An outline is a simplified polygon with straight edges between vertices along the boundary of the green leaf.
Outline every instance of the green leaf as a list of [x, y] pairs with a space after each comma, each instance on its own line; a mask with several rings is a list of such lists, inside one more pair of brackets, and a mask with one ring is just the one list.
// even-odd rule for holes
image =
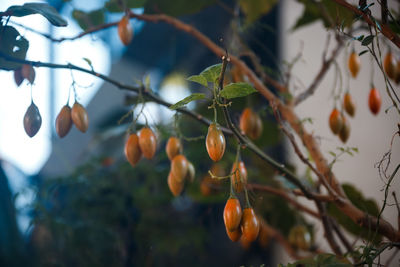
[[250, 84], [241, 82], [242, 83], [232, 83], [224, 87], [222, 91], [220, 91], [220, 95], [225, 98], [230, 99], [238, 97], [243, 97], [251, 94], [255, 92], [257, 92]]
[[361, 45], [366, 46], [368, 46], [373, 40], [375, 36], [374, 35], [370, 35], [366, 37], [362, 40]]
[[206, 87], [208, 86], [208, 83], [205, 77], [201, 75], [194, 75], [187, 78], [188, 82], [189, 81], [195, 82], [202, 85]]
[[248, 24], [252, 23], [258, 19], [263, 15], [268, 13], [277, 3], [279, 1], [275, 0], [240, 0], [239, 4], [241, 8], [246, 16], [246, 21]]
[[155, 13], [164, 13], [168, 15], [175, 16], [179, 16], [192, 14], [196, 13], [218, 1], [214, 0], [203, 0], [199, 1], [177, 0], [172, 1], [160, 0], [147, 0], [145, 7], [144, 13], [148, 14]]
[[[122, 2], [119, 0], [109, 0], [109, 1], [105, 3], [105, 8], [106, 8], [108, 12], [112, 12], [114, 13], [119, 12], [123, 12], [124, 11], [122, 6], [118, 3]], [[126, 0], [124, 1], [125, 3], [127, 8], [139, 8], [144, 7], [145, 4], [147, 0]]]
[[360, 52], [359, 55], [360, 56], [368, 52], [370, 50], [364, 50]]
[[88, 29], [105, 23], [104, 9], [100, 9], [89, 12], [88, 13], [80, 10], [74, 9], [72, 13], [72, 17], [76, 20], [79, 25], [84, 31]]
[[200, 74], [202, 76], [209, 82], [215, 83], [219, 76], [221, 72], [222, 68], [222, 64], [220, 63], [211, 66], [202, 71]]
[[[15, 28], [11, 26], [0, 26], [0, 31], [2, 34], [1, 39], [0, 52], [4, 55], [23, 60], [25, 59], [29, 44], [28, 40], [21, 36]], [[0, 57], [0, 68], [3, 69], [10, 70], [17, 69], [23, 65], [20, 63], [12, 62]]]
[[6, 10], [7, 13], [11, 13], [12, 16], [21, 17], [34, 14], [39, 14], [45, 17], [49, 22], [55, 26], [66, 26], [68, 25], [67, 21], [62, 18], [55, 8], [47, 4], [43, 3], [25, 3], [24, 5], [20, 6], [17, 5], [11, 6]]
[[[369, 229], [360, 226], [353, 222], [349, 217], [344, 214], [332, 203], [327, 203], [327, 209], [328, 213], [334, 217], [345, 229], [356, 236], [360, 236], [365, 239], [370, 240], [376, 244], [381, 241], [382, 237], [378, 234], [374, 240], [371, 239], [375, 236], [375, 232]], [[372, 199], [368, 199], [363, 196], [361, 192], [356, 189], [353, 185], [349, 184], [343, 184], [342, 187], [346, 195], [354, 206], [367, 213], [374, 216], [378, 216], [379, 210], [377, 203]]]
[[205, 98], [205, 94], [201, 93], [194, 93], [189, 96], [170, 106], [169, 109], [174, 110], [175, 110], [182, 107], [191, 102], [197, 100], [203, 99]]

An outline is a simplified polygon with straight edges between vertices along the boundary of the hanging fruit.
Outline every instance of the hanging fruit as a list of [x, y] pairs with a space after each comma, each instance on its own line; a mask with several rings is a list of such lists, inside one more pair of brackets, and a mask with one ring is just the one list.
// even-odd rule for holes
[[346, 92], [343, 99], [343, 105], [344, 109], [347, 113], [349, 115], [352, 117], [354, 117], [356, 108], [355, 103], [353, 101], [351, 96], [349, 92]]
[[381, 105], [381, 97], [379, 91], [375, 88], [373, 88], [370, 90], [368, 102], [370, 111], [375, 115], [377, 115], [379, 112]]
[[22, 67], [21, 71], [22, 75], [23, 78], [28, 80], [32, 85], [35, 79], [35, 72], [34, 68], [30, 65], [26, 64], [23, 64]]
[[59, 137], [62, 138], [66, 136], [70, 130], [72, 126], [71, 109], [68, 105], [65, 105], [60, 111], [56, 119], [55, 128], [56, 126], [56, 131]]
[[236, 230], [232, 231], [229, 231], [226, 227], [226, 232], [228, 236], [232, 242], [236, 242], [240, 239], [242, 234], [241, 231], [240, 227], [239, 226]]
[[126, 158], [133, 168], [138, 162], [141, 159], [142, 153], [139, 146], [139, 138], [136, 133], [131, 133], [133, 134], [130, 134], [125, 144], [124, 152]]
[[240, 202], [237, 198], [233, 197], [230, 197], [227, 201], [225, 206], [224, 208], [223, 217], [225, 226], [228, 231], [232, 232], [236, 230], [239, 226], [242, 218], [242, 211], [241, 207]]
[[176, 155], [180, 154], [183, 148], [182, 149], [182, 145], [179, 139], [175, 137], [170, 137], [167, 142], [166, 148], [166, 152], [169, 159], [170, 160], [172, 160]]
[[335, 135], [339, 134], [340, 131], [343, 125], [342, 116], [339, 111], [338, 109], [334, 108], [331, 113], [329, 119], [329, 125], [331, 130]]
[[139, 145], [144, 157], [148, 159], [152, 159], [154, 156], [156, 151], [157, 145], [157, 139], [154, 133], [150, 128], [146, 126], [147, 127], [142, 128], [139, 133]]
[[348, 121], [343, 114], [342, 118], [343, 124], [341, 129], [339, 133], [339, 137], [342, 142], [345, 143], [346, 143], [349, 137], [350, 133], [350, 125]]
[[233, 166], [232, 167], [231, 173], [233, 173], [231, 176], [231, 181], [234, 191], [238, 193], [242, 192], [243, 188], [246, 186], [247, 182], [247, 176], [248, 178], [247, 170], [243, 161], [238, 161], [240, 162], [234, 162]]
[[177, 182], [183, 182], [185, 179], [188, 173], [189, 163], [185, 156], [181, 154], [176, 156], [175, 156], [171, 163], [171, 172], [173, 176], [174, 176]]
[[34, 103], [33, 100], [28, 108], [24, 116], [23, 123], [25, 131], [29, 137], [32, 137], [36, 135], [40, 128], [42, 123], [42, 119], [38, 108]]
[[353, 78], [356, 78], [359, 72], [361, 66], [361, 62], [359, 57], [357, 53], [354, 50], [350, 55], [349, 59], [348, 60], [348, 66], [351, 74]]
[[174, 175], [173, 175], [171, 171], [168, 176], [167, 182], [170, 190], [171, 192], [175, 197], [181, 194], [183, 190], [184, 186], [184, 183], [182, 182], [177, 181], [177, 180]]
[[211, 159], [215, 162], [219, 161], [222, 157], [223, 157], [226, 145], [225, 140], [225, 138], [221, 130], [219, 125], [217, 123], [213, 123], [209, 126], [206, 141], [206, 148], [209, 155]]
[[256, 215], [255, 214], [253, 208], [245, 208], [243, 211], [243, 215], [241, 223], [242, 238], [249, 242], [252, 242], [257, 239], [259, 232], [260, 225]]
[[261, 136], [263, 127], [261, 119], [259, 115], [251, 110], [250, 108], [245, 108], [241, 114], [239, 126], [243, 134], [247, 135], [248, 136], [253, 140], [257, 139]]
[[383, 66], [385, 72], [390, 79], [395, 79], [396, 77], [396, 66], [394, 60], [394, 59], [391, 52], [389, 51], [386, 55], [384, 59]]
[[298, 226], [295, 226], [290, 229], [289, 236], [288, 240], [291, 245], [297, 249], [306, 250], [310, 249], [311, 241], [311, 236], [306, 227], [301, 225], [296, 225]]
[[17, 86], [19, 87], [22, 83], [24, 79], [22, 72], [22, 68], [19, 68], [14, 70], [14, 80]]
[[88, 130], [89, 121], [87, 112], [86, 110], [79, 102], [75, 101], [71, 111], [71, 115], [72, 121], [78, 130], [84, 133]]
[[122, 17], [118, 24], [118, 34], [121, 41], [125, 46], [129, 45], [133, 37], [133, 30], [129, 20], [130, 19], [129, 15], [126, 15]]

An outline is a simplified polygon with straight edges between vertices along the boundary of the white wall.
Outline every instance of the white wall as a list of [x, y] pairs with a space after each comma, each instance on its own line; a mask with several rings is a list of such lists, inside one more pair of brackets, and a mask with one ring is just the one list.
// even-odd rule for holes
[[[384, 110], [390, 106], [391, 102], [385, 91], [383, 76], [376, 67], [374, 78], [375, 85], [381, 93], [382, 99], [382, 107], [378, 116], [373, 116], [368, 108], [368, 99], [370, 79], [370, 70], [371, 62], [368, 53], [361, 57], [362, 67], [357, 79], [350, 80], [350, 91], [357, 105], [355, 117], [350, 119], [351, 125], [350, 139], [343, 145], [338, 138], [331, 133], [328, 124], [328, 118], [334, 104], [331, 94], [334, 78], [334, 72], [332, 68], [319, 86], [315, 94], [297, 107], [296, 111], [300, 118], [313, 117], [313, 124], [307, 124], [306, 128], [317, 136], [321, 137], [320, 142], [321, 149], [327, 156], [328, 161], [332, 159], [327, 151], [335, 151], [337, 146], [345, 146], [358, 147], [359, 153], [352, 157], [345, 154], [334, 166], [333, 170], [340, 182], [350, 182], [363, 192], [365, 196], [376, 199], [377, 203], [381, 206], [384, 195], [382, 190], [385, 184], [379, 177], [378, 170], [375, 165], [389, 149], [391, 137], [396, 131], [400, 116], [393, 108], [386, 115]], [[292, 0], [283, 0], [282, 21], [283, 27], [282, 36], [283, 60], [290, 61], [298, 54], [303, 41], [303, 60], [299, 62], [293, 70], [293, 74], [303, 82], [306, 88], [312, 82], [322, 63], [322, 53], [325, 45], [327, 33], [321, 22], [315, 23], [294, 32], [290, 30], [296, 20], [302, 13], [302, 5]], [[392, 162], [389, 173], [400, 163], [400, 138], [396, 137], [393, 146]], [[382, 215], [397, 228], [397, 212], [395, 206], [388, 206]], [[299, 167], [299, 174], [305, 169], [292, 150], [288, 147], [289, 159]], [[400, 198], [400, 174], [397, 174], [390, 191], [395, 190]], [[345, 67], [344, 49], [337, 60], [341, 67]], [[321, 235], [316, 241], [323, 244], [323, 248], [329, 250]], [[364, 49], [354, 42], [356, 51], [360, 52]], [[393, 48], [397, 57], [400, 57], [400, 50]], [[330, 46], [331, 50], [334, 46], [336, 41], [332, 40]], [[393, 199], [390, 193], [389, 202], [393, 204]], [[319, 225], [318, 228], [320, 235], [323, 227]], [[392, 263], [399, 263], [399, 256]], [[293, 93], [297, 94], [303, 90], [298, 89]], [[383, 51], [387, 50], [385, 45]], [[312, 208], [316, 207], [310, 203]]]

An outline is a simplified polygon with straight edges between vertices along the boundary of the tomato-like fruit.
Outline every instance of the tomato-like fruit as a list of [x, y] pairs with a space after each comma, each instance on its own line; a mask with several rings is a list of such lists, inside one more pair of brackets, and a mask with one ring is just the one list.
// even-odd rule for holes
[[175, 137], [170, 137], [168, 140], [166, 147], [166, 152], [169, 159], [170, 160], [171, 160], [177, 155], [181, 153], [182, 149], [182, 145], [179, 139]]
[[218, 161], [223, 157], [225, 150], [226, 145], [225, 138], [221, 130], [219, 125], [215, 123], [213, 123], [209, 126], [206, 141], [206, 148], [209, 155], [212, 160], [216, 162]]
[[233, 188], [236, 191], [234, 192], [240, 193], [243, 189], [245, 185], [246, 187], [247, 181], [247, 176], [248, 178], [247, 170], [243, 161], [239, 161], [237, 165], [237, 161], [233, 164], [231, 173], [233, 173], [231, 176], [231, 181]]
[[22, 77], [26, 79], [27, 79], [32, 85], [35, 79], [35, 71], [33, 67], [31, 65], [27, 64], [23, 64], [21, 69]]
[[155, 135], [153, 131], [148, 127], [145, 127], [140, 130], [139, 135], [139, 145], [144, 157], [148, 159], [152, 159], [154, 156], [156, 151], [157, 145], [157, 140]]
[[129, 19], [130, 19], [128, 15], [126, 15], [119, 21], [118, 26], [118, 34], [121, 41], [125, 46], [129, 45], [133, 37], [133, 29], [130, 23]]
[[66, 106], [63, 106], [58, 115], [55, 123], [56, 131], [59, 137], [62, 138], [66, 136], [70, 130], [72, 126], [71, 109], [68, 105], [64, 105]]
[[357, 53], [353, 52], [352, 52], [348, 60], [348, 66], [351, 74], [353, 78], [356, 78], [359, 72], [361, 66], [361, 62], [359, 57]]
[[375, 115], [376, 115], [379, 113], [381, 105], [381, 97], [379, 91], [375, 88], [373, 88], [370, 90], [368, 102], [370, 111]]
[[138, 134], [132, 133], [134, 134], [130, 134], [125, 144], [125, 146], [124, 150], [125, 156], [129, 163], [134, 167], [139, 161], [141, 159], [142, 153], [139, 146], [139, 137], [136, 135]]
[[343, 99], [343, 105], [344, 109], [347, 113], [348, 114], [352, 117], [354, 117], [356, 108], [355, 103], [353, 101], [351, 96], [349, 92], [346, 92]]
[[175, 178], [178, 182], [183, 182], [185, 179], [187, 175], [189, 166], [189, 162], [184, 155], [180, 154], [176, 156], [175, 156], [172, 161], [171, 164], [171, 172]]
[[241, 221], [242, 215], [242, 210], [240, 205], [240, 201], [236, 198], [229, 198], [226, 203], [223, 214], [223, 217], [226, 229], [231, 232], [235, 231], [239, 226]]
[[252, 242], [257, 239], [259, 233], [259, 229], [260, 227], [258, 219], [254, 212], [255, 211], [251, 208], [246, 208], [243, 210], [243, 214], [241, 224], [242, 238], [249, 242]]
[[181, 194], [183, 190], [184, 186], [184, 183], [182, 182], [177, 181], [177, 180], [174, 175], [173, 175], [171, 171], [168, 176], [168, 180], [167, 181], [169, 188], [171, 192], [175, 197]]
[[23, 123], [25, 131], [29, 137], [32, 137], [36, 135], [40, 128], [42, 123], [42, 119], [38, 108], [32, 101], [30, 106], [28, 108], [24, 116]]
[[229, 237], [231, 241], [236, 242], [240, 239], [241, 235], [241, 230], [239, 226], [236, 230], [232, 231], [229, 231], [226, 227], [226, 232], [228, 237]]
[[301, 225], [297, 225], [299, 226], [294, 226], [290, 231], [288, 240], [291, 245], [297, 249], [308, 250], [311, 244], [311, 236], [306, 227], [305, 227]]
[[349, 137], [350, 133], [350, 125], [348, 121], [345, 117], [346, 116], [342, 116], [343, 125], [339, 133], [339, 136], [340, 140], [344, 143], [346, 143]]
[[89, 121], [87, 112], [85, 108], [78, 102], [76, 101], [73, 106], [71, 111], [71, 115], [72, 121], [78, 130], [84, 133], [87, 131], [89, 125]]
[[331, 113], [329, 119], [329, 125], [331, 130], [335, 135], [339, 133], [343, 125], [342, 116], [340, 112], [335, 108], [334, 108]]
[[383, 66], [384, 70], [389, 78], [391, 79], [395, 79], [396, 77], [396, 66], [394, 60], [394, 59], [391, 52], [388, 52], [385, 57], [384, 59]]
[[23, 75], [22, 74], [22, 68], [19, 68], [14, 70], [14, 80], [17, 86], [19, 87], [22, 83], [24, 79]]
[[258, 139], [261, 135], [263, 126], [262, 123], [261, 119], [258, 114], [254, 112], [249, 108], [245, 108], [241, 114], [239, 126], [243, 134], [247, 135], [248, 136], [252, 139]]

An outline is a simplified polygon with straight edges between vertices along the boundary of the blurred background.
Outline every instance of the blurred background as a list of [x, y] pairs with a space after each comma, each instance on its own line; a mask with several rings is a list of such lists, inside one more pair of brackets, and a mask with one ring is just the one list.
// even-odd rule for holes
[[[204, 143], [207, 127], [152, 102], [146, 102], [135, 128], [139, 130], [147, 120], [158, 136], [157, 154], [153, 160], [142, 160], [134, 169], [126, 162], [123, 151], [127, 131], [132, 121], [131, 117], [119, 120], [132, 109], [136, 116], [143, 107], [136, 95], [125, 92], [90, 75], [76, 71], [36, 68], [36, 79], [32, 89], [33, 99], [41, 112], [43, 124], [37, 135], [31, 139], [24, 132], [22, 119], [31, 99], [31, 86], [25, 83], [16, 88], [12, 72], [0, 71], [3, 88], [0, 94], [0, 155], [1, 161], [0, 184], [0, 266], [261, 266], [272, 266], [290, 261], [285, 252], [263, 235], [254, 243], [232, 243], [226, 235], [222, 217], [223, 208], [229, 195], [229, 183], [213, 181], [206, 173], [210, 168], [222, 176], [228, 174], [235, 157], [236, 143], [228, 141], [226, 155], [218, 165], [213, 165], [207, 154]], [[218, 58], [190, 36], [162, 23], [154, 24], [131, 20], [134, 31], [133, 41], [126, 48], [120, 41], [115, 27], [72, 41], [55, 43], [19, 25], [25, 25], [56, 37], [74, 36], [83, 30], [75, 11], [89, 12], [100, 10], [97, 14], [104, 22], [119, 21], [123, 12], [103, 12], [104, 0], [73, 1], [49, 0], [50, 4], [69, 22], [67, 27], [55, 28], [39, 15], [12, 19], [10, 23], [30, 42], [27, 59], [64, 64], [70, 63], [90, 69], [89, 61], [95, 70], [125, 84], [141, 84], [149, 77], [151, 89], [168, 102], [174, 103], [194, 92], [204, 92], [204, 88], [188, 82], [186, 77], [200, 73], [206, 67], [221, 62]], [[178, 17], [191, 25], [234, 54], [238, 53], [237, 38], [257, 52], [266, 71], [279, 78], [280, 62], [291, 62], [300, 51], [303, 59], [292, 69], [295, 78], [307, 87], [319, 69], [327, 31], [320, 21], [293, 31], [293, 27], [305, 7], [297, 1], [267, 1], [270, 7], [248, 22], [231, 1], [206, 1], [203, 8]], [[346, 146], [357, 147], [360, 152], [354, 156], [344, 155], [333, 167], [340, 181], [353, 183], [367, 197], [382, 203], [384, 182], [380, 180], [375, 164], [389, 148], [391, 135], [396, 131], [395, 111], [382, 112], [375, 118], [367, 110], [367, 96], [369, 91], [370, 61], [367, 56], [362, 58], [361, 79], [350, 81], [351, 91], [357, 103], [357, 116], [351, 123], [351, 134]], [[275, 159], [286, 163], [306, 180], [307, 172], [280, 133], [266, 101], [255, 94], [247, 98], [235, 100], [231, 110], [236, 123], [244, 106], [251, 106], [262, 117], [264, 130], [261, 138], [256, 143]], [[314, 246], [329, 250], [322, 237], [321, 227], [306, 216], [301, 215], [281, 199], [273, 195], [250, 192], [250, 198], [256, 210], [270, 225], [275, 226], [286, 236], [294, 225], [304, 225], [313, 232]], [[306, 128], [319, 135], [322, 152], [336, 151], [342, 144], [330, 134], [327, 121], [333, 105], [330, 89], [335, 77], [332, 70], [314, 95], [296, 108], [300, 117], [313, 119]], [[195, 140], [184, 140], [184, 154], [196, 167], [196, 181], [186, 185], [182, 195], [175, 198], [168, 189], [167, 180], [170, 163], [164, 151], [167, 138], [178, 133]], [[62, 140], [56, 135], [54, 121], [62, 106], [74, 102], [71, 85], [74, 80], [78, 101], [87, 108], [90, 124], [88, 132], [83, 134], [75, 128]], [[243, 157], [251, 182], [282, 186], [282, 178], [252, 153], [244, 150]], [[204, 100], [187, 106], [209, 118], [213, 115]], [[375, 71], [374, 82], [383, 95], [382, 111], [390, 105], [384, 94], [382, 74]], [[396, 219], [395, 206], [389, 206], [382, 215], [395, 225]], [[0, 10], [5, 10], [11, 5], [22, 4], [27, 1], [2, 0]], [[392, 158], [395, 163], [400, 159], [399, 144], [395, 142]], [[345, 56], [343, 52], [337, 63], [345, 65]], [[144, 8], [136, 8], [134, 12], [143, 14]], [[392, 188], [399, 190], [399, 184], [396, 180]]]

